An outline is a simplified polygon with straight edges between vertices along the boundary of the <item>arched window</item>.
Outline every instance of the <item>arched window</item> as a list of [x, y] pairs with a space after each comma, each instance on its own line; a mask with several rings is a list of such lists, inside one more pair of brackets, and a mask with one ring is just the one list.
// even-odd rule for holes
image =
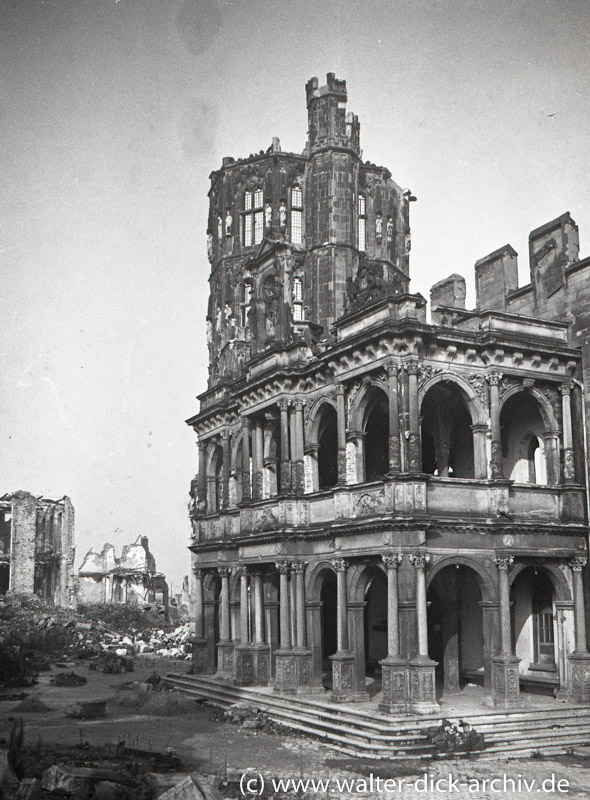
[[293, 277], [293, 321], [301, 321], [304, 319], [303, 308], [303, 278], [299, 276]]
[[435, 384], [427, 392], [422, 402], [421, 410], [422, 422], [421, 431], [422, 453], [422, 468], [425, 473], [440, 477], [459, 478], [474, 478], [474, 459], [473, 436], [471, 429], [472, 421], [469, 411], [456, 384], [444, 381]]
[[293, 243], [300, 244], [302, 243], [302, 229], [303, 207], [303, 198], [301, 186], [294, 186], [291, 190], [291, 240]]
[[364, 446], [365, 480], [370, 481], [377, 480], [384, 477], [388, 473], [389, 465], [388, 441], [389, 435], [388, 400], [386, 394], [378, 389], [374, 389], [367, 407], [364, 418]]
[[248, 312], [250, 304], [251, 294], [251, 286], [245, 283], [242, 283], [241, 288], [239, 311], [240, 328], [246, 328], [248, 323]]
[[366, 249], [366, 223], [367, 219], [366, 214], [366, 200], [364, 194], [359, 194], [358, 197], [358, 210], [357, 208], [358, 218], [357, 222], [358, 226], [357, 230], [358, 234], [358, 250], [364, 252]]
[[337, 417], [336, 412], [332, 406], [325, 405], [322, 411], [322, 415], [318, 430], [318, 469], [319, 489], [321, 490], [333, 487], [337, 484], [338, 480], [337, 453]]
[[519, 483], [547, 484], [547, 469], [544, 439], [545, 426], [535, 399], [526, 393], [520, 392], [507, 399], [501, 410], [501, 432], [504, 473], [506, 477]]
[[250, 246], [259, 244], [262, 240], [264, 232], [264, 212], [263, 189], [256, 189], [253, 191], [246, 191], [244, 195], [244, 205], [242, 227], [243, 225], [243, 242], [244, 246]]

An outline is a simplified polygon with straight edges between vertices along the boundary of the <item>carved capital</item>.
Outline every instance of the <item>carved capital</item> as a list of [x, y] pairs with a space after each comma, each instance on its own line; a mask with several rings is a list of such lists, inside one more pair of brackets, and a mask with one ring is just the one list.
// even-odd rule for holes
[[569, 562], [570, 569], [575, 572], [579, 572], [583, 570], [587, 563], [587, 559], [580, 556], [577, 556], [572, 559]]
[[227, 566], [221, 566], [217, 568], [218, 574], [219, 574], [221, 578], [228, 578], [231, 573], [231, 568]]
[[245, 432], [250, 430], [251, 425], [251, 421], [249, 416], [243, 415], [242, 416], [242, 427]]
[[302, 574], [305, 572], [306, 566], [306, 562], [292, 562], [291, 567], [293, 572]]
[[288, 575], [290, 571], [290, 563], [288, 560], [284, 560], [275, 563], [276, 568], [279, 573]]
[[389, 377], [397, 377], [399, 370], [399, 363], [391, 359], [387, 361], [385, 367], [386, 371]]
[[419, 362], [416, 360], [410, 360], [405, 363], [405, 368], [408, 374], [409, 375], [413, 375], [418, 376], [419, 372]]
[[501, 380], [504, 374], [496, 370], [488, 372], [485, 377], [487, 381], [490, 386], [499, 386]]
[[235, 574], [241, 577], [246, 577], [250, 574], [249, 572], [249, 568], [247, 565], [241, 564], [237, 566], [236, 566], [234, 570]]
[[202, 580], [204, 575], [204, 571], [202, 568], [198, 567], [194, 567], [193, 572], [195, 579], [198, 581]]
[[199, 440], [198, 443], [198, 449], [200, 453], [205, 454], [207, 449], [208, 443], [206, 440]]
[[228, 444], [229, 440], [230, 434], [229, 430], [225, 429], [224, 428], [221, 432], [222, 445]]
[[303, 400], [299, 398], [296, 398], [293, 403], [294, 407], [296, 411], [302, 411], [304, 407], [305, 404]]
[[347, 563], [345, 559], [334, 559], [331, 563], [337, 572], [345, 572], [347, 568]]
[[508, 571], [509, 567], [513, 564], [514, 560], [513, 556], [502, 555], [498, 555], [493, 557], [493, 561], [497, 566], [499, 570], [503, 570]]
[[281, 412], [286, 412], [288, 411], [289, 403], [287, 399], [281, 399], [279, 402], [279, 408]]
[[425, 569], [430, 562], [431, 558], [430, 554], [426, 553], [417, 553], [408, 555], [410, 561], [416, 569]]
[[382, 560], [387, 570], [388, 569], [397, 569], [403, 560], [403, 554], [400, 553], [396, 554], [382, 555]]
[[568, 381], [561, 384], [558, 386], [561, 396], [569, 396], [572, 391], [574, 386], [573, 383]]

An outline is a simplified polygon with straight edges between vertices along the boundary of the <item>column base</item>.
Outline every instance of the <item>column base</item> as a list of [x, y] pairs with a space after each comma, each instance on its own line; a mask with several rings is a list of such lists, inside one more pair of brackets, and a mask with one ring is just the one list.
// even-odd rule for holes
[[234, 680], [235, 684], [240, 686], [257, 685], [268, 685], [270, 674], [270, 647], [265, 644], [237, 644], [235, 650], [235, 671]]
[[435, 687], [435, 669], [438, 664], [427, 656], [416, 656], [410, 660], [408, 665], [409, 673], [409, 695], [410, 701], [409, 710], [413, 713], [423, 715], [437, 713], [441, 708], [436, 700]]
[[235, 643], [229, 639], [225, 641], [219, 641], [216, 646], [217, 648], [217, 662], [218, 666], [215, 675], [216, 679], [223, 680], [233, 680], [234, 676], [235, 662]]
[[590, 703], [590, 653], [586, 652], [574, 652], [568, 655], [568, 659], [570, 666], [570, 683], [567, 693], [567, 698], [569, 702], [578, 703]]
[[520, 662], [519, 658], [510, 654], [500, 654], [492, 658], [493, 680], [493, 701], [495, 707], [506, 708], [513, 708], [523, 705], [520, 696], [519, 673], [518, 666]]
[[208, 650], [208, 641], [205, 639], [194, 637], [189, 640], [192, 648], [192, 669], [194, 674], [203, 674], [209, 671], [207, 662]]
[[408, 711], [409, 703], [409, 670], [407, 660], [400, 658], [389, 657], [379, 662], [382, 669], [382, 699], [378, 707], [383, 713], [392, 714], [402, 714]]
[[275, 670], [274, 691], [283, 694], [299, 694], [322, 693], [326, 692], [323, 687], [312, 684], [312, 652], [307, 650], [277, 650], [275, 654]]
[[348, 651], [340, 651], [329, 657], [332, 663], [333, 689], [331, 697], [332, 702], [342, 703], [361, 702], [369, 702], [370, 697], [367, 692], [357, 691], [356, 685], [355, 664], [355, 657], [353, 653]]

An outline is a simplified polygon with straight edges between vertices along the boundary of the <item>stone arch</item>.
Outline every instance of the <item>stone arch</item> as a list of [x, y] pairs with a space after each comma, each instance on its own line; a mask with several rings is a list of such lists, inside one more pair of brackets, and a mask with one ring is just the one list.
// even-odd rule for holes
[[471, 384], [461, 375], [446, 370], [433, 376], [432, 376], [423, 383], [419, 389], [419, 405], [421, 409], [425, 394], [438, 383], [448, 382], [456, 385], [466, 404], [472, 420], [472, 425], [480, 425], [487, 424], [489, 415], [488, 410]]
[[221, 586], [221, 577], [215, 569], [214, 571], [205, 571], [202, 584], [203, 586], [203, 597], [205, 601], [217, 602], [218, 596]]
[[[505, 476], [519, 483], [544, 484], [558, 483], [560, 473], [558, 439], [559, 426], [555, 412], [549, 400], [538, 390], [520, 385], [510, 388], [502, 397], [500, 417], [503, 468]], [[531, 442], [536, 446], [532, 449]]]
[[380, 570], [386, 576], [386, 572], [385, 567], [381, 561], [377, 561], [370, 563], [354, 564], [349, 567], [348, 572], [348, 598], [350, 602], [363, 602], [367, 586], [372, 572], [376, 569]]
[[573, 602], [573, 598], [568, 580], [558, 565], [541, 563], [533, 559], [520, 562], [511, 569], [509, 576], [509, 583], [511, 588], [518, 575], [528, 568], [532, 567], [544, 571], [549, 578], [553, 586], [555, 593], [555, 600], [563, 602]]
[[352, 398], [349, 413], [349, 417], [348, 426], [349, 430], [362, 430], [364, 424], [367, 408], [371, 402], [375, 389], [381, 390], [387, 398], [388, 394], [388, 388], [385, 380], [374, 377], [365, 377], [361, 383], [361, 385]]
[[330, 395], [324, 395], [316, 399], [310, 410], [305, 431], [305, 442], [309, 445], [318, 445], [318, 433], [322, 415], [323, 406], [327, 405], [330, 406], [337, 412], [337, 406], [335, 401]]
[[436, 561], [428, 571], [426, 577], [426, 585], [428, 589], [437, 574], [447, 567], [451, 566], [460, 565], [471, 568], [476, 574], [483, 601], [497, 601], [497, 592], [495, 583], [492, 577], [480, 562], [471, 557], [458, 554], [446, 556]]
[[541, 391], [534, 387], [528, 389], [519, 384], [510, 388], [502, 394], [500, 409], [500, 414], [508, 400], [518, 394], [522, 394], [531, 398], [535, 401], [546, 431], [555, 431], [559, 430], [559, 424], [553, 408], [549, 400]]
[[305, 576], [305, 593], [308, 601], [316, 603], [320, 601], [320, 597], [323, 579], [322, 574], [327, 569], [336, 575], [336, 570], [330, 560], [326, 559], [316, 563], [311, 569], [307, 568]]

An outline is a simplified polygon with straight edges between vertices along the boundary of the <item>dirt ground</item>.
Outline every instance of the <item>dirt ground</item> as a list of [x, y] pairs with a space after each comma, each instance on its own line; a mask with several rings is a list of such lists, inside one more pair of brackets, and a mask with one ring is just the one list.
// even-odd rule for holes
[[[212, 707], [182, 698], [182, 712], [171, 716], [145, 715], [140, 708], [109, 704], [106, 718], [94, 720], [70, 719], [64, 715], [65, 706], [80, 700], [112, 698], [120, 687], [131, 680], [143, 681], [155, 671], [161, 674], [186, 671], [184, 662], [152, 657], [136, 657], [134, 673], [107, 675], [89, 670], [87, 664], [80, 663], [68, 668], [87, 678], [88, 683], [80, 687], [57, 687], [49, 683], [52, 673], [42, 673], [37, 686], [29, 690], [29, 696], [37, 696], [50, 710], [23, 714], [26, 743], [34, 744], [38, 742], [75, 745], [87, 741], [92, 746], [124, 740], [129, 747], [161, 751], [172, 748], [180, 758], [185, 772], [215, 773], [237, 781], [245, 772], [262, 773], [266, 780], [265, 794], [273, 794], [271, 777], [314, 779], [330, 779], [329, 788], [299, 786], [298, 792], [326, 800], [330, 798], [402, 797], [407, 800], [453, 796], [462, 800], [475, 797], [487, 800], [525, 798], [590, 798], [590, 749], [580, 748], [576, 756], [528, 760], [478, 758], [419, 762], [383, 762], [344, 757], [314, 740], [273, 735], [214, 720]], [[20, 701], [2, 701], [0, 705], [0, 737], [7, 738], [13, 720], [20, 715], [16, 708]], [[162, 790], [180, 779], [179, 775], [162, 778]], [[388, 787], [378, 784], [377, 778], [404, 780]], [[357, 781], [351, 786], [340, 787], [336, 781], [346, 779]], [[556, 783], [560, 780], [569, 782], [559, 790]], [[494, 784], [482, 784], [495, 778], [499, 781]], [[234, 794], [240, 795], [239, 786], [234, 785]]]

